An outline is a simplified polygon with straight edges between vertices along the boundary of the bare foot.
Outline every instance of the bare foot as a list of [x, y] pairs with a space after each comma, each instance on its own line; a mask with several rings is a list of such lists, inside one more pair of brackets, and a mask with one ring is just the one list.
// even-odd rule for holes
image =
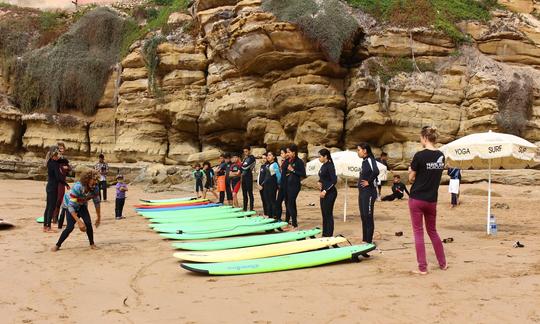
[[59, 249], [60, 248], [56, 245], [52, 248], [51, 249], [52, 252], [57, 252]]
[[415, 270], [411, 271], [411, 274], [415, 275], [419, 275], [424, 276], [422, 275], [426, 275], [429, 273], [426, 271]]
[[442, 267], [440, 267], [440, 269], [446, 271], [444, 270], [448, 270], [449, 267], [450, 266], [446, 265]]
[[47, 227], [43, 227], [43, 231], [44, 233], [48, 233], [48, 228]]
[[90, 245], [90, 249], [97, 250], [99, 250], [99, 248], [94, 244], [92, 245]]

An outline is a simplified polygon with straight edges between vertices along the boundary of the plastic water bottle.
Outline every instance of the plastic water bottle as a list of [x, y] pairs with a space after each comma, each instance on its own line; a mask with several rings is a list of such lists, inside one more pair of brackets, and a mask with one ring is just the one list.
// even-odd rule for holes
[[497, 225], [495, 216], [492, 213], [490, 216], [489, 225], [490, 231], [490, 235], [497, 235]]

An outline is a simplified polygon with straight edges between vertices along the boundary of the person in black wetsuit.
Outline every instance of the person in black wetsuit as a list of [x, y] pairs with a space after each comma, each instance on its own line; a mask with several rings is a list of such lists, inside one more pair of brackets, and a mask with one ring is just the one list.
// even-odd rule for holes
[[215, 175], [214, 170], [213, 170], [209, 161], [204, 161], [203, 164], [203, 171], [205, 175], [205, 180], [203, 198], [206, 199], [207, 193], [211, 192], [218, 201], [220, 199], [219, 198], [215, 190], [216, 181], [215, 180]]
[[225, 153], [224, 156], [224, 165], [225, 185], [225, 193], [228, 205], [232, 205], [233, 203], [233, 195], [231, 187], [230, 175], [231, 161], [231, 154], [229, 153]]
[[401, 179], [399, 175], [394, 175], [393, 180], [392, 190], [392, 194], [386, 196], [382, 198], [382, 201], [393, 201], [397, 199], [399, 200], [403, 199], [405, 192], [409, 197], [409, 192], [406, 187], [401, 181]]
[[268, 205], [265, 199], [263, 183], [266, 176], [267, 167], [268, 167], [267, 159], [267, 155], [265, 152], [263, 155], [263, 160], [259, 169], [259, 173], [257, 179], [257, 185], [261, 198], [263, 209], [263, 214], [264, 216], [268, 216]]
[[319, 160], [322, 164], [319, 174], [320, 203], [322, 215], [323, 230], [322, 235], [324, 237], [333, 237], [334, 223], [333, 212], [334, 206], [337, 196], [337, 188], [336, 190], [337, 177], [334, 164], [331, 157], [330, 151], [326, 149], [321, 149], [319, 152]]
[[256, 161], [255, 157], [251, 153], [251, 147], [246, 145], [243, 149], [244, 159], [242, 162], [242, 180], [241, 185], [243, 196], [243, 210], [246, 211], [248, 210], [248, 198], [249, 200], [249, 209], [250, 211], [254, 210], [253, 180], [253, 171], [255, 167]]
[[277, 216], [276, 200], [277, 196], [278, 185], [281, 179], [281, 173], [279, 165], [276, 161], [273, 152], [267, 152], [267, 166], [265, 172], [265, 177], [263, 183], [263, 193], [267, 205], [268, 217], [272, 218], [276, 218]]
[[360, 143], [357, 147], [359, 157], [363, 159], [361, 171], [360, 169], [358, 186], [359, 192], [359, 205], [361, 217], [363, 233], [363, 241], [367, 243], [372, 243], [374, 231], [374, 205], [377, 198], [377, 193], [376, 180], [379, 173], [376, 161], [372, 152], [370, 145], [366, 143]]
[[[288, 160], [287, 150], [284, 146], [280, 150], [280, 154], [281, 160], [279, 161], [280, 165], [281, 176], [281, 180], [279, 184], [276, 202], [276, 219], [281, 222], [283, 210], [283, 203], [285, 199], [285, 195], [286, 187], [285, 182], [286, 178], [285, 175], [287, 167], [287, 158]], [[285, 221], [289, 222], [289, 218]]]
[[286, 189], [285, 193], [286, 209], [287, 219], [291, 219], [291, 224], [294, 230], [298, 230], [297, 213], [297, 207], [296, 200], [301, 189], [301, 180], [306, 177], [305, 165], [303, 161], [297, 156], [298, 152], [298, 147], [294, 144], [287, 148], [287, 152], [289, 156], [285, 176], [286, 178], [285, 183]]
[[205, 174], [203, 170], [201, 170], [201, 166], [197, 163], [194, 167], [193, 175], [195, 182], [195, 190], [197, 197], [197, 198], [201, 198], [204, 191], [203, 186], [203, 179]]
[[46, 188], [46, 209], [44, 217], [43, 230], [45, 232], [52, 232], [51, 225], [52, 220], [55, 212], [58, 198], [58, 188], [60, 184], [65, 186], [69, 190], [70, 188], [62, 176], [60, 169], [61, 167], [58, 161], [60, 157], [60, 151], [57, 145], [53, 145], [50, 149], [47, 155], [47, 163], [46, 161], [48, 178]]

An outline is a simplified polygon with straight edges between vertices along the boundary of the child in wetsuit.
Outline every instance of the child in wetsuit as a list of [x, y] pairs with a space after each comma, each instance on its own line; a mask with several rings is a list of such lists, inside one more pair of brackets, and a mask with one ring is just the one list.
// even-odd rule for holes
[[234, 207], [239, 207], [238, 197], [238, 193], [240, 189], [241, 185], [241, 176], [242, 164], [239, 159], [239, 154], [233, 154], [232, 156], [230, 168], [229, 173], [230, 183], [230, 187], [232, 192], [233, 204]]
[[204, 173], [201, 169], [201, 168], [200, 164], [196, 164], [195, 167], [195, 171], [193, 171], [193, 176], [195, 180], [195, 189], [197, 196], [197, 198], [201, 198], [203, 193], [203, 183]]
[[117, 182], [116, 187], [116, 191], [115, 212], [115, 219], [118, 220], [125, 218], [122, 214], [123, 214], [123, 208], [125, 203], [126, 195], [127, 190], [128, 192], [128, 187], [126, 183], [125, 184], [123, 175], [118, 174], [116, 178]]
[[392, 194], [386, 196], [382, 198], [382, 201], [392, 201], [396, 199], [400, 200], [404, 197], [404, 193], [408, 193], [406, 194], [409, 195], [409, 192], [406, 187], [401, 181], [401, 179], [399, 175], [394, 175], [392, 189]]
[[215, 175], [214, 170], [213, 170], [209, 161], [205, 161], [203, 164], [203, 171], [205, 175], [206, 180], [205, 182], [204, 189], [203, 198], [206, 198], [207, 192], [210, 192], [215, 196], [216, 200], [220, 200], [215, 190], [215, 186], [216, 184], [215, 179]]

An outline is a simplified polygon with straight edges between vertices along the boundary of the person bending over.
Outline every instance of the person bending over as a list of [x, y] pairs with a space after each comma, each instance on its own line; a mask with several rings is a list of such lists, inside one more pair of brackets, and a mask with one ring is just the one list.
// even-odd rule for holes
[[93, 199], [97, 217], [95, 224], [96, 228], [99, 227], [101, 218], [99, 190], [98, 183], [98, 173], [94, 170], [89, 170], [82, 173], [79, 181], [75, 183], [69, 192], [64, 195], [64, 202], [68, 209], [67, 216], [67, 225], [56, 244], [51, 251], [58, 251], [73, 230], [76, 224], [82, 232], [86, 232], [91, 249], [97, 249], [94, 242], [92, 223], [88, 207], [88, 201]]

